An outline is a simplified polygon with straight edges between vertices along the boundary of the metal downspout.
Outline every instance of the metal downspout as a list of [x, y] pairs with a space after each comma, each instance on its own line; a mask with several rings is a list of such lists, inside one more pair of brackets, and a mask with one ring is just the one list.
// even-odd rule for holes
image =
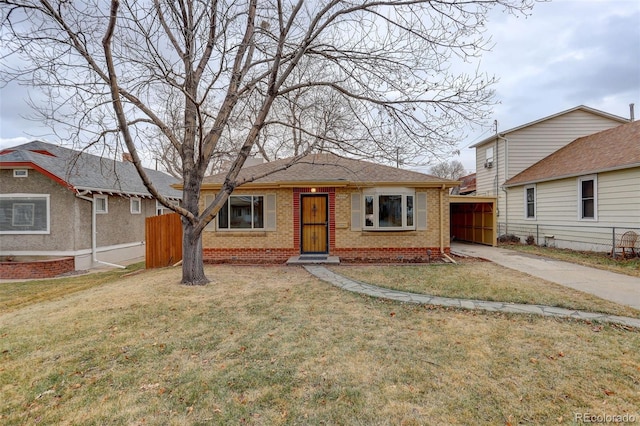
[[444, 215], [443, 196], [443, 192], [445, 187], [444, 183], [439, 192], [440, 214], [440, 254], [444, 253]]
[[126, 269], [126, 267], [124, 266], [101, 261], [97, 260], [97, 239], [96, 210], [95, 199], [90, 197], [85, 196], [91, 192], [87, 191], [83, 191], [82, 193], [75, 193], [76, 197], [87, 201], [91, 202], [92, 210], [92, 215], [91, 219], [92, 229], [91, 245], [92, 255], [92, 262], [122, 269]]
[[[505, 162], [504, 171], [504, 179], [505, 183], [508, 178], [507, 173], [508, 175], [508, 139], [497, 133], [498, 138], [503, 140], [505, 144], [505, 155], [504, 164]], [[499, 186], [503, 192], [505, 197], [505, 210], [504, 214], [505, 220], [505, 234], [508, 234], [508, 202], [507, 191], [504, 187], [504, 185]], [[497, 193], [498, 199], [497, 197], [498, 206], [495, 208], [499, 210], [499, 197]]]
[[444, 219], [445, 211], [443, 203], [444, 196], [444, 192], [447, 187], [443, 184], [440, 189], [439, 193], [440, 209], [440, 254], [451, 262], [455, 264], [455, 260], [446, 254], [444, 250]]

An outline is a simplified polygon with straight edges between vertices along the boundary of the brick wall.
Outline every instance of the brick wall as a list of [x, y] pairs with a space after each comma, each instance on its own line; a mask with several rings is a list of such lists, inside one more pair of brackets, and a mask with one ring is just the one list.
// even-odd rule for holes
[[[404, 263], [427, 262], [437, 260], [442, 258], [439, 247], [425, 247], [403, 248], [378, 248], [371, 247], [367, 248], [356, 248], [336, 249], [334, 254], [340, 257], [340, 260], [346, 262], [362, 262], [366, 263], [373, 262], [380, 263], [393, 262]], [[444, 251], [448, 254], [450, 250], [447, 246]]]
[[245, 248], [203, 248], [203, 258], [205, 263], [233, 263], [242, 264], [283, 263], [287, 261], [290, 257], [300, 255], [299, 251], [291, 249], [267, 249]]
[[[316, 188], [316, 194], [329, 194], [329, 254], [337, 256], [346, 261], [383, 262], [417, 262], [430, 260], [426, 250], [431, 250], [431, 260], [440, 258], [440, 190], [436, 188], [432, 189], [418, 189], [417, 192], [424, 191], [427, 196], [427, 220], [426, 229], [407, 231], [388, 231], [380, 232], [351, 230], [351, 193], [361, 190], [357, 188]], [[279, 188], [275, 189], [242, 190], [234, 191], [234, 195], [249, 194], [255, 195], [276, 194], [277, 226], [275, 231], [205, 231], [203, 235], [203, 257], [206, 263], [282, 263], [290, 257], [300, 255], [300, 194], [311, 193], [311, 188]], [[444, 193], [443, 201], [445, 205], [444, 230], [443, 240], [445, 245], [445, 252], [449, 252], [449, 234], [448, 195]]]
[[75, 270], [75, 264], [73, 256], [68, 258], [55, 259], [47, 260], [23, 261], [0, 262], [0, 279], [19, 279], [50, 278]]

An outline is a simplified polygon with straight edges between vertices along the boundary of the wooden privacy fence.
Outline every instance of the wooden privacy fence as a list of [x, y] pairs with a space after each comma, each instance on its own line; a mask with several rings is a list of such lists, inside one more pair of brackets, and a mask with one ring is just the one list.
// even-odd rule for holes
[[157, 268], [172, 265], [182, 260], [182, 228], [180, 216], [174, 213], [164, 215], [148, 217], [145, 222], [146, 248], [146, 268]]

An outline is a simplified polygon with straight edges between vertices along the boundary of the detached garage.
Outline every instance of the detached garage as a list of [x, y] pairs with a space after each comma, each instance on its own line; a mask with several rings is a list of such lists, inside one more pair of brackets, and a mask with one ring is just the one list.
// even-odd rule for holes
[[497, 197], [484, 197], [472, 196], [450, 195], [450, 234], [452, 240], [464, 241], [494, 246], [497, 244], [497, 211], [496, 207]]

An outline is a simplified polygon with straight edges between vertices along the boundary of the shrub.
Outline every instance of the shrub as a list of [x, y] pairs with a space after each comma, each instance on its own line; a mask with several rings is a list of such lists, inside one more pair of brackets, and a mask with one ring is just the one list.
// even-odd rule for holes
[[520, 238], [517, 236], [513, 234], [504, 234], [498, 237], [498, 242], [503, 243], [520, 243]]

